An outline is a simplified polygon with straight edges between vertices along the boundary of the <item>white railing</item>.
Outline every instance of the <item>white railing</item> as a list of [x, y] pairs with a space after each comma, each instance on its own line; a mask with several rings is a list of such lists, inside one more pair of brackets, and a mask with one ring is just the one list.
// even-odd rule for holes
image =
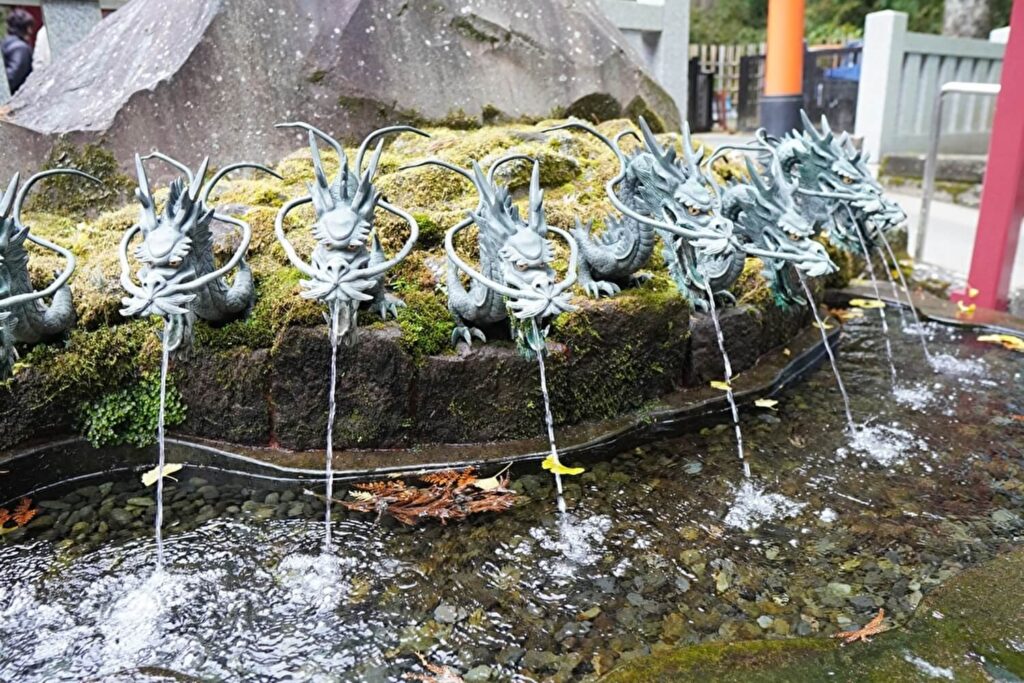
[[[927, 149], [935, 98], [943, 84], [952, 81], [998, 84], [1005, 45], [991, 41], [907, 32], [907, 14], [888, 10], [869, 14], [865, 22], [865, 34], [856, 119], [856, 135], [862, 137], [864, 148], [875, 159], [894, 153], [924, 153]], [[991, 128], [994, 104], [991, 98], [979, 98], [958, 94], [949, 96], [942, 124], [942, 150], [949, 153], [985, 153]]]
[[612, 23], [622, 32], [626, 39], [643, 57], [653, 77], [675, 101], [681, 117], [686, 118], [688, 87], [689, 17], [690, 7], [689, 0], [661, 0], [660, 5], [648, 0], [600, 0], [600, 7]]

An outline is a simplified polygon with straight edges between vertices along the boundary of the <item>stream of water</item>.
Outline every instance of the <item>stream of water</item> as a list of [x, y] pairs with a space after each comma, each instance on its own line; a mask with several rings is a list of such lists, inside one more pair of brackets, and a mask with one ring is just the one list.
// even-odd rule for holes
[[162, 532], [164, 511], [163, 491], [164, 487], [164, 472], [166, 464], [165, 451], [165, 421], [166, 393], [172, 326], [171, 318], [166, 318], [161, 343], [161, 362], [157, 434], [158, 456], [156, 488], [156, 509], [154, 526], [155, 530], [157, 566], [158, 571], [162, 570], [164, 563], [164, 555], [163, 536]]
[[326, 486], [325, 490], [324, 543], [324, 554], [332, 553], [332, 533], [331, 510], [334, 483], [333, 470], [333, 431], [336, 415], [337, 352], [339, 344], [339, 317], [341, 313], [340, 304], [334, 303], [329, 306], [331, 355], [329, 388], [328, 395], [328, 416], [326, 434], [325, 478]]
[[883, 231], [879, 229], [878, 234], [884, 247], [890, 258], [901, 283], [915, 322], [915, 331], [920, 340], [924, 354], [930, 365], [934, 366], [933, 359], [928, 346], [925, 331], [913, 301], [910, 289], [899, 263]]
[[[872, 260], [860, 225], [853, 216], [851, 211], [851, 221], [858, 237], [867, 266], [876, 301], [883, 304]], [[884, 307], [878, 309], [884, 339], [887, 358], [890, 370], [893, 389], [897, 387], [897, 373], [893, 357], [890, 335]]]
[[[554, 429], [554, 425], [546, 379], [546, 372], [544, 358], [546, 348], [540, 348], [536, 353], [538, 361], [540, 384], [545, 410], [545, 421], [551, 456], [556, 465], [559, 461]], [[556, 485], [557, 505], [560, 512], [565, 513], [567, 509], [564, 497], [561, 475], [558, 471], [553, 471], [554, 478]], [[532, 331], [535, 339], [543, 339], [539, 331], [536, 319], [531, 319]]]
[[738, 410], [731, 386], [732, 376], [732, 368], [725, 344], [724, 336], [722, 332], [712, 289], [709, 278], [703, 276], [705, 290], [708, 294], [709, 310], [714, 326], [718, 346], [722, 356], [724, 371], [724, 381], [727, 387], [726, 392], [727, 399], [730, 406], [734, 429], [738, 456], [741, 462], [744, 476], [747, 480], [752, 476], [749, 464], [745, 456], [742, 431]]
[[845, 388], [838, 366], [835, 355], [829, 343], [828, 336], [824, 323], [819, 314], [815, 300], [803, 274], [798, 269], [797, 273], [811, 311], [821, 335], [824, 346], [829, 359], [836, 383], [841, 395], [850, 435], [854, 435], [857, 430], [852, 415], [849, 397]]

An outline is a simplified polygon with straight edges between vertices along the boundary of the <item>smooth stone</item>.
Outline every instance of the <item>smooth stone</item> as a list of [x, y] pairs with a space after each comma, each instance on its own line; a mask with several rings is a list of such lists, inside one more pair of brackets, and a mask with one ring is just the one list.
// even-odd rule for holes
[[263, 502], [267, 505], [277, 505], [280, 501], [280, 494], [276, 492], [273, 492], [266, 495]]
[[122, 508], [115, 508], [109, 511], [109, 516], [110, 520], [120, 526], [124, 526], [128, 524], [132, 521], [132, 515]]
[[214, 500], [220, 497], [220, 493], [218, 489], [211, 485], [206, 485], [199, 488], [196, 493], [207, 500]]
[[141, 507], [150, 507], [156, 505], [155, 499], [151, 497], [135, 497], [127, 499], [126, 504], [130, 506]]
[[72, 506], [64, 501], [56, 500], [48, 500], [38, 502], [38, 507], [45, 509], [56, 510], [69, 510]]
[[480, 665], [471, 669], [463, 676], [463, 680], [467, 683], [482, 683], [491, 680], [493, 672], [490, 666]]
[[441, 623], [455, 623], [458, 619], [458, 612], [456, 608], [446, 603], [441, 603], [434, 611], [434, 616], [435, 620]]

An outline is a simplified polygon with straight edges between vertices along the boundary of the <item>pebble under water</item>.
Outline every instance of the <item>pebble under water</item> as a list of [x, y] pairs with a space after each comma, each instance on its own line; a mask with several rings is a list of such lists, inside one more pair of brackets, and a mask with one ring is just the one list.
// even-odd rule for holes
[[166, 573], [154, 574], [153, 491], [137, 478], [83, 484], [39, 503], [40, 513], [27, 527], [0, 535], [0, 680], [320, 680], [399, 681], [407, 673], [426, 673], [416, 653], [460, 673], [467, 680], [591, 680], [621, 661], [677, 644], [832, 633], [866, 623], [883, 608], [893, 623], [905, 623], [927, 592], [962, 570], [1024, 542], [1024, 355], [974, 341], [976, 333], [925, 324], [942, 371], [933, 374], [915, 337], [901, 332], [894, 310], [889, 319], [899, 378], [899, 400], [894, 399], [878, 320], [874, 315], [848, 321], [838, 358], [859, 430], [851, 437], [828, 364], [779, 396], [776, 409], [740, 407], [752, 481], [743, 486], [730, 422], [590, 463], [582, 476], [565, 478], [566, 516], [556, 511], [552, 478], [536, 464], [520, 465], [511, 472], [520, 503], [508, 512], [445, 525], [411, 527], [334, 507], [334, 556], [321, 556], [323, 504], [295, 489], [253, 490], [246, 482], [187, 467], [166, 483]]

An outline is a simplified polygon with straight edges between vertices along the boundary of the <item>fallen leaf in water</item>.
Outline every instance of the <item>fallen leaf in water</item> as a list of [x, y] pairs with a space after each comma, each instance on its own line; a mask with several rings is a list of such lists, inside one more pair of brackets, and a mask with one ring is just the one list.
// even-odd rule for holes
[[[158, 477], [159, 465], [144, 473], [141, 478], [143, 484], [148, 487], [156, 483]], [[181, 470], [184, 465], [176, 463], [172, 463], [170, 464], [165, 464], [163, 470], [163, 476], [173, 479], [170, 475]]]
[[511, 463], [492, 477], [481, 479], [477, 479], [471, 483], [472, 485], [484, 491], [489, 491], [498, 489], [503, 486], [502, 481], [498, 478], [511, 467]]
[[885, 308], [886, 306], [885, 302], [877, 299], [862, 299], [858, 298], [849, 300], [849, 305], [856, 308], [867, 309], [876, 309]]
[[550, 471], [554, 474], [566, 475], [573, 476], [581, 474], [585, 471], [585, 468], [579, 467], [568, 467], [562, 464], [555, 454], [550, 454], [542, 463], [542, 468]]
[[[27, 498], [22, 498], [12, 512], [5, 508], [0, 508], [0, 535], [3, 535], [28, 524], [39, 512], [38, 508], [33, 508], [31, 504], [31, 499]], [[14, 524], [7, 524], [12, 521]]]
[[966, 293], [969, 298], [976, 298], [980, 292], [977, 288], [973, 287], [968, 284], [966, 289]]
[[374, 500], [374, 495], [368, 491], [354, 490], [350, 490], [348, 493], [349, 496], [357, 500], [364, 501], [370, 501]]
[[802, 438], [798, 436], [793, 436], [788, 439], [790, 443], [798, 448], [803, 448], [806, 444]]
[[842, 322], [845, 322], [852, 319], [859, 319], [864, 317], [863, 309], [855, 308], [853, 309], [829, 309], [830, 315], [838, 319]]
[[1015, 415], [1011, 415], [1011, 419], [1015, 421], [1024, 421], [1024, 415], [1016, 414]]
[[711, 381], [709, 384], [711, 387], [722, 391], [731, 391], [732, 389], [731, 384], [725, 381]]
[[754, 403], [756, 407], [771, 409], [775, 409], [779, 402], [777, 400], [765, 398], [757, 399]]
[[416, 680], [425, 683], [465, 683], [464, 679], [449, 667], [432, 664], [421, 654], [417, 652], [416, 654], [422, 665], [429, 671], [431, 675], [408, 673], [404, 674], [403, 678], [407, 680]]
[[784, 356], [790, 356], [791, 354], [791, 352], [789, 348], [784, 348], [782, 352]]
[[878, 614], [862, 628], [850, 631], [846, 631], [832, 634], [832, 638], [840, 638], [844, 641], [842, 645], [850, 644], [857, 641], [870, 642], [869, 637], [883, 632], [889, 630], [889, 627], [883, 625], [884, 618], [885, 614], [884, 609], [880, 609]]
[[818, 323], [820, 322], [815, 322], [812, 326], [822, 330], [829, 330], [834, 328], [834, 326], [830, 325], [826, 322]]
[[1024, 339], [1012, 335], [1004, 334], [992, 334], [988, 335], [982, 335], [977, 338], [979, 342], [998, 344], [1009, 350], [1024, 352]]

